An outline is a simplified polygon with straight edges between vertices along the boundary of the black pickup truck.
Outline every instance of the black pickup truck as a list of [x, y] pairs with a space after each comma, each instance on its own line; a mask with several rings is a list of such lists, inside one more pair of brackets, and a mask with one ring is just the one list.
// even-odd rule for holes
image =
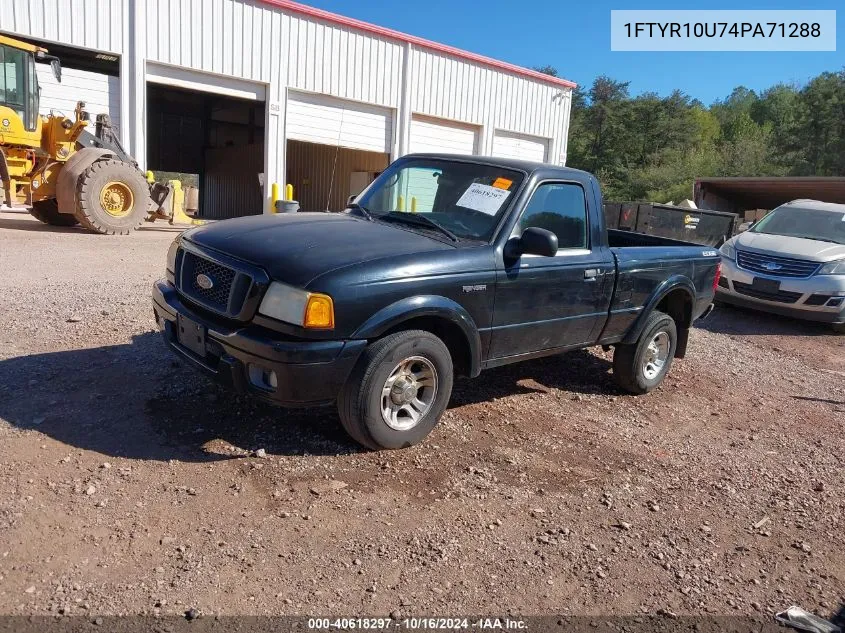
[[660, 384], [675, 357], [684, 357], [691, 323], [709, 311], [721, 268], [718, 251], [660, 237], [606, 230], [599, 185], [594, 176], [578, 170], [513, 160], [428, 154], [406, 156], [392, 163], [343, 213], [301, 213], [244, 217], [190, 229], [176, 239], [168, 252], [166, 278], [153, 285], [154, 316], [169, 346], [189, 363], [238, 390], [290, 407], [337, 402], [343, 428], [359, 443], [373, 449], [409, 447], [427, 437], [448, 405], [455, 374], [475, 377], [487, 368], [596, 345], [615, 346], [613, 365], [617, 381], [627, 391], [642, 395]]

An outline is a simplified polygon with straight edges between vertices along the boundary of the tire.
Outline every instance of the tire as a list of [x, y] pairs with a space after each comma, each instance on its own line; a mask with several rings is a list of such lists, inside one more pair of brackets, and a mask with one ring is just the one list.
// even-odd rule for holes
[[58, 212], [58, 205], [57, 200], [53, 198], [34, 202], [30, 214], [43, 223], [53, 226], [64, 226], [68, 227], [77, 225], [79, 223], [75, 216], [70, 214], [63, 214]]
[[75, 216], [82, 226], [102, 234], [128, 234], [139, 226], [147, 217], [150, 201], [149, 186], [143, 176], [133, 165], [117, 160], [111, 159], [96, 162], [86, 169], [79, 178], [79, 187], [77, 193], [77, 206]]
[[[451, 395], [454, 374], [451, 356], [443, 341], [429, 332], [421, 330], [410, 330], [392, 334], [369, 345], [357, 363], [338, 398], [338, 411], [343, 428], [358, 443], [372, 450], [407, 448], [422, 441], [434, 428], [445, 410]], [[405, 393], [399, 393], [406, 380], [401, 369], [406, 363], [413, 375], [422, 377], [425, 383], [416, 390], [414, 383], [407, 384]], [[418, 420], [414, 421], [409, 412], [419, 413], [420, 406], [413, 407], [403, 400], [415, 396], [417, 403], [427, 404]], [[383, 397], [383, 391], [398, 369], [400, 376], [391, 382], [401, 404], [394, 399], [394, 391]], [[398, 411], [390, 423], [381, 410], [386, 402], [390, 413]]]
[[[617, 345], [614, 352], [613, 365], [615, 379], [622, 388], [633, 394], [645, 394], [659, 386], [670, 368], [677, 348], [677, 331], [675, 321], [665, 313], [655, 310], [648, 316], [642, 333], [636, 343]], [[655, 350], [650, 347], [653, 341], [658, 350], [665, 349], [658, 341], [662, 341], [668, 348], [663, 359], [662, 365], [648, 362]], [[658, 352], [658, 358], [663, 355]]]
[[836, 324], [832, 324], [832, 328], [835, 334], [845, 334], [845, 323], [834, 323]]

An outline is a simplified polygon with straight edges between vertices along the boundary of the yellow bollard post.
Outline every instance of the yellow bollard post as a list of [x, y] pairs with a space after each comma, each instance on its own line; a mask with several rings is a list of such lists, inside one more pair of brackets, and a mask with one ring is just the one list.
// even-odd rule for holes
[[279, 187], [278, 183], [272, 183], [271, 188], [271, 206], [270, 213], [277, 213], [276, 202], [280, 199], [279, 194]]
[[170, 224], [190, 224], [193, 219], [186, 215], [184, 210], [185, 206], [185, 193], [179, 180], [170, 180], [169, 183], [172, 188], [172, 204]]
[[398, 195], [398, 211], [403, 212], [404, 212], [405, 208], [405, 202], [404, 197], [400, 195], [399, 197]]
[[417, 211], [417, 201], [416, 197], [412, 197], [411, 200], [411, 212], [416, 213]]
[[288, 201], [293, 201], [294, 199], [294, 189], [292, 184], [287, 184], [285, 188], [285, 199]]

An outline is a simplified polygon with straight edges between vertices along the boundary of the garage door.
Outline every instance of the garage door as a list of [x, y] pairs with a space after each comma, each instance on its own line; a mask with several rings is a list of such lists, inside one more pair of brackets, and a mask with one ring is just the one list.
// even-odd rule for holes
[[292, 93], [288, 99], [286, 115], [286, 135], [288, 139], [383, 153], [390, 153], [392, 142], [392, 115], [389, 109], [358, 103], [346, 101], [318, 94]]
[[500, 132], [495, 132], [493, 142], [493, 156], [505, 158], [511, 158], [527, 160], [538, 162], [544, 162], [547, 160], [548, 144], [548, 139], [543, 138]]
[[428, 152], [472, 155], [476, 153], [478, 137], [478, 128], [473, 126], [459, 124], [452, 122], [418, 116], [414, 116], [411, 121], [409, 151], [413, 153], [424, 153]]
[[36, 67], [39, 84], [41, 88], [40, 112], [46, 115], [52, 111], [73, 119], [76, 103], [83, 100], [86, 104], [86, 109], [91, 115], [91, 122], [87, 130], [92, 133], [97, 114], [108, 114], [116, 127], [120, 127], [120, 85], [118, 77], [100, 73], [65, 67], [62, 70], [62, 83], [57, 82], [48, 64], [37, 64]]

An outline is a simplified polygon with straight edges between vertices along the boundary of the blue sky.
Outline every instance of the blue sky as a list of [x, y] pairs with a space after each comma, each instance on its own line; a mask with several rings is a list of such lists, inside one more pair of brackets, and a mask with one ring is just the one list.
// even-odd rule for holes
[[[604, 74], [618, 80], [629, 81], [632, 95], [652, 90], [664, 96], [676, 88], [708, 104], [725, 97], [739, 84], [759, 91], [779, 82], [802, 84], [824, 70], [837, 71], [845, 67], [845, 4], [840, 0], [709, 0], [705, 3], [682, 0], [652, 0], [645, 2], [608, 2], [604, 0], [531, 0], [520, 2], [509, 0], [486, 0], [482, 3], [469, 0], [414, 0], [407, 2], [392, 0], [302, 0], [307, 4], [524, 66], [553, 65], [562, 76], [588, 88], [596, 76]], [[713, 9], [844, 9], [837, 14], [837, 51], [792, 53], [610, 52], [610, 9]]]

